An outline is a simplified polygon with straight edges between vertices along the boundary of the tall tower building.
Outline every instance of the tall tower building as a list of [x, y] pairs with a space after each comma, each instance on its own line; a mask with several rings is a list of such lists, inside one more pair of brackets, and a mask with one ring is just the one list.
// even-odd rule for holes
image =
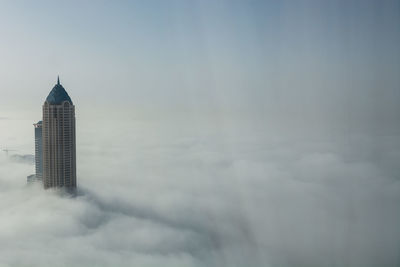
[[43, 163], [42, 144], [42, 121], [37, 122], [39, 123], [32, 124], [34, 125], [35, 143], [35, 165], [36, 179], [41, 180], [42, 180], [43, 174]]
[[75, 108], [70, 97], [61, 84], [58, 77], [57, 83], [50, 92], [43, 106], [42, 138], [43, 142], [43, 183], [45, 189], [53, 187], [64, 187], [68, 189], [76, 188], [76, 147], [75, 124]]

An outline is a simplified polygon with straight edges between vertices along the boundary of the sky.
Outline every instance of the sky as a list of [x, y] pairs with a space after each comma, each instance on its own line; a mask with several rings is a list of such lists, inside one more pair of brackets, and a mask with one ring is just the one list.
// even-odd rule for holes
[[[154, 1], [72, 1], [0, 1], [0, 162], [0, 266], [239, 266], [400, 266], [400, 211], [400, 168], [400, 1], [394, 1]], [[26, 176], [34, 173], [33, 156], [34, 152], [33, 123], [41, 119], [41, 106], [57, 80], [57, 75], [73, 101], [76, 111], [78, 196], [74, 198], [54, 190], [44, 190], [38, 185], [26, 186]]]
[[18, 102], [32, 109], [42, 103], [59, 75], [63, 84], [81, 108], [92, 104], [126, 108], [137, 108], [149, 112], [156, 109], [201, 112], [232, 112], [257, 117], [261, 113], [270, 114], [271, 120], [298, 117], [310, 116], [319, 121], [335, 119], [338, 123], [352, 119], [349, 125], [362, 121], [363, 125], [389, 120], [389, 125], [398, 119], [400, 56], [398, 46], [400, 38], [398, 1], [256, 1], [178, 1], [171, 1], [34, 1], [2, 1], [0, 14], [1, 66], [0, 88], [8, 97], [1, 100], [2, 107], [12, 108]]

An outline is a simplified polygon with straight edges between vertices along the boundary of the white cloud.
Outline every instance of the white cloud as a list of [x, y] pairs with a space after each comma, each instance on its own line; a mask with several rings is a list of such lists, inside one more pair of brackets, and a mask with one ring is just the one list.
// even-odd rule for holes
[[[2, 153], [0, 163], [0, 265], [9, 266], [35, 265], [40, 266], [299, 266], [357, 266], [398, 265], [400, 211], [400, 186], [396, 162], [400, 160], [399, 137], [387, 137], [359, 136], [349, 143], [347, 139], [270, 137], [267, 133], [253, 132], [242, 125], [212, 127], [212, 123], [157, 121], [119, 121], [103, 120], [83, 123], [78, 122], [78, 178], [79, 194], [74, 199], [51, 190], [45, 191], [37, 185], [25, 186], [26, 176], [32, 172], [32, 166], [11, 161]], [[12, 140], [13, 132], [2, 132], [2, 141]], [[17, 144], [20, 136], [16, 136], [13, 145], [25, 149]]]

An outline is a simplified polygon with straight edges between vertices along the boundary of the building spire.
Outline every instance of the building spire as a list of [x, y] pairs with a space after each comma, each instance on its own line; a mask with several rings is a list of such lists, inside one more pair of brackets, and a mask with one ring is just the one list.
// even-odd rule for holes
[[60, 85], [59, 75], [57, 78], [57, 84]]

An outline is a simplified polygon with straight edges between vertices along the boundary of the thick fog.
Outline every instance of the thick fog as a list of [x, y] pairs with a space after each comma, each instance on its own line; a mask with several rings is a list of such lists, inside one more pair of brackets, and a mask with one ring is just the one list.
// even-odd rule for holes
[[[178, 0], [128, 1], [0, 1], [0, 266], [138, 266], [231, 267], [400, 266], [400, 15], [399, 0], [293, 1], [182, 1]], [[56, 190], [44, 190], [39, 184], [27, 185], [27, 176], [34, 173], [34, 123], [41, 119], [41, 106], [57, 79], [57, 74], [76, 107], [77, 175], [78, 193], [72, 196]]]
[[400, 147], [399, 136], [389, 135], [323, 133], [277, 129], [266, 120], [253, 120], [185, 115], [177, 116], [161, 115], [157, 118], [146, 118], [128, 113], [113, 113], [116, 117], [103, 115], [97, 118], [85, 111], [77, 109], [77, 141], [78, 195], [74, 197], [52, 190], [43, 190], [40, 185], [26, 185], [26, 176], [35, 172], [30, 160], [14, 160], [33, 153], [33, 119], [22, 119], [25, 115], [8, 115], [0, 120], [2, 148], [11, 149], [0, 153], [0, 266], [252, 266], [398, 266], [400, 246], [400, 190], [399, 173]]

